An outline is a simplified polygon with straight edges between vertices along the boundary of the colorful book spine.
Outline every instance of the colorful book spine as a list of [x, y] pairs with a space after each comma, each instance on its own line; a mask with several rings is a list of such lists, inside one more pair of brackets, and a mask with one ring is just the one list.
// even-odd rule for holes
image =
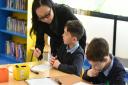
[[27, 0], [6, 0], [6, 7], [8, 8], [12, 8], [20, 10], [27, 10]]
[[26, 44], [22, 44], [16, 43], [12, 41], [6, 41], [6, 51], [7, 55], [9, 55], [13, 57], [15, 56], [15, 57], [18, 63], [19, 62], [24, 62], [26, 57]]
[[16, 32], [26, 35], [27, 33], [26, 34], [27, 29], [26, 26], [27, 28], [26, 24], [27, 26], [27, 21], [26, 20], [18, 19], [14, 17], [8, 17], [7, 20], [7, 30], [14, 32]]
[[10, 55], [10, 49], [11, 51], [10, 46], [10, 42], [8, 41], [6, 41], [6, 51], [7, 55]]

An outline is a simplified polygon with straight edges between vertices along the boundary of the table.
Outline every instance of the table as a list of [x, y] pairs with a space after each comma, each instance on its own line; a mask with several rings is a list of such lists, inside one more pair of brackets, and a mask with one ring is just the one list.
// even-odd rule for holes
[[[29, 78], [31, 79], [32, 78], [36, 78], [49, 77], [59, 79], [60, 82], [61, 80], [62, 85], [71, 85], [78, 82], [83, 81], [80, 77], [77, 76], [72, 74], [68, 74], [57, 70], [53, 68], [50, 69], [45, 71], [39, 72], [39, 74], [36, 74], [32, 72], [30, 72]], [[13, 79], [13, 73], [11, 72], [9, 72], [9, 81], [4, 83], [0, 83], [0, 85], [27, 85], [26, 81], [17, 81]], [[29, 62], [25, 63], [27, 64], [31, 67], [35, 65], [44, 64], [49, 63], [45, 61], [41, 61], [39, 62]], [[9, 68], [14, 67], [12, 66], [16, 64], [8, 64], [6, 65], [0, 65], [0, 67], [4, 67]], [[86, 82], [85, 80], [84, 82]]]

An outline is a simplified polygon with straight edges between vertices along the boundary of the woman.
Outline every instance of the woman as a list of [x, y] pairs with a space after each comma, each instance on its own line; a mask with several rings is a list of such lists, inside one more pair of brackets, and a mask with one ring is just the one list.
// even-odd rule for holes
[[[44, 40], [44, 36], [45, 32], [49, 37], [50, 35], [50, 43], [51, 49], [51, 53], [54, 57], [56, 55], [57, 51], [62, 43], [63, 43], [62, 35], [64, 31], [64, 27], [67, 21], [70, 20], [77, 20], [76, 16], [72, 13], [70, 9], [65, 5], [61, 5], [63, 4], [59, 5], [54, 3], [50, 0], [34, 0], [32, 7], [32, 28], [30, 32], [31, 35], [32, 31], [36, 36], [36, 44], [35, 48], [36, 48], [34, 51], [33, 56], [39, 57], [37, 58], [40, 60], [42, 59], [42, 55], [45, 43]], [[79, 42], [82, 48], [85, 49], [86, 43], [86, 32], [84, 32], [84, 34], [82, 38]]]

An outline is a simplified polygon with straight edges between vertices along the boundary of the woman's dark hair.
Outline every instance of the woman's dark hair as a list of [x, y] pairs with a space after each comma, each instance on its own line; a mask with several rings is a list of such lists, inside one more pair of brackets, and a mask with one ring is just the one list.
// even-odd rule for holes
[[94, 38], [90, 43], [87, 48], [86, 55], [87, 55], [87, 59], [93, 61], [104, 61], [104, 57], [109, 55], [109, 46], [106, 40], [102, 38]]
[[32, 33], [32, 31], [35, 35], [37, 33], [38, 23], [39, 19], [38, 21], [38, 17], [36, 13], [36, 9], [39, 8], [39, 7], [44, 5], [45, 6], [49, 6], [47, 7], [53, 8], [54, 3], [53, 2], [52, 0], [34, 0], [32, 6], [32, 29], [30, 31], [30, 36]]

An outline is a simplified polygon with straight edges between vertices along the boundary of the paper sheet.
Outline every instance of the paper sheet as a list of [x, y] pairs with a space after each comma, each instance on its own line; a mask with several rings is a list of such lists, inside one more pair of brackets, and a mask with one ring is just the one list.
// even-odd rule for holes
[[58, 85], [55, 81], [50, 78], [42, 78], [38, 79], [31, 79], [25, 81], [30, 85]]
[[40, 64], [42, 65], [38, 65], [31, 67], [32, 72], [33, 71], [37, 71], [37, 72], [41, 71], [45, 71], [50, 69], [53, 68], [49, 65], [51, 64]]
[[84, 82], [79, 82], [72, 85], [91, 85]]

